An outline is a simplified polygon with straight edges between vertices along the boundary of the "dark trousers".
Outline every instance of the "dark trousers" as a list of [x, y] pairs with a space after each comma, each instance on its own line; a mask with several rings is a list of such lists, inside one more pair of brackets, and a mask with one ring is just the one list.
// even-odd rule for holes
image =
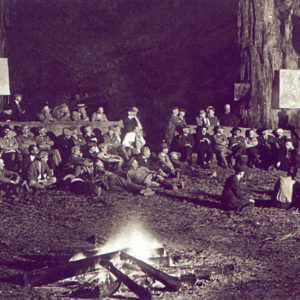
[[190, 147], [184, 147], [186, 148], [182, 149], [181, 153], [182, 157], [181, 155], [182, 159], [181, 160], [185, 161], [190, 162], [192, 161], [192, 157], [193, 149]]
[[206, 161], [206, 163], [211, 161], [213, 156], [213, 150], [210, 144], [204, 143], [200, 143], [200, 144], [197, 148], [197, 163], [201, 165], [203, 165]]
[[246, 153], [248, 157], [248, 165], [253, 165], [257, 164], [258, 160], [258, 154], [259, 156], [258, 149], [256, 147], [246, 148]]

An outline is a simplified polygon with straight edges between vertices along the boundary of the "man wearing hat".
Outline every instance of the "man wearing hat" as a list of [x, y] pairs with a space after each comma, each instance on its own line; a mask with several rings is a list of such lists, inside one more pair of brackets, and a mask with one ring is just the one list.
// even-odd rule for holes
[[77, 110], [73, 111], [72, 114], [72, 120], [75, 121], [90, 121], [90, 120], [87, 114], [86, 110], [86, 106], [83, 104], [77, 104]]
[[235, 174], [230, 176], [226, 181], [222, 192], [222, 196], [221, 199], [222, 203], [222, 207], [227, 210], [236, 210], [241, 209], [251, 204], [255, 204], [253, 199], [249, 199], [242, 191], [240, 185], [240, 181], [241, 181], [243, 177], [245, 172], [244, 165], [238, 165], [234, 167], [235, 171]]
[[71, 115], [70, 110], [67, 104], [65, 103], [60, 104], [62, 105], [56, 106], [53, 110], [53, 114], [52, 114], [54, 118], [58, 121], [64, 122], [67, 121], [71, 121]]
[[8, 119], [12, 121], [24, 121], [25, 111], [25, 110], [22, 106], [21, 102], [22, 102], [23, 95], [21, 94], [15, 94], [14, 96], [14, 100], [10, 103], [8, 109], [4, 110], [4, 112], [7, 116], [7, 120]]
[[48, 152], [44, 151], [41, 151], [37, 156], [35, 160], [31, 162], [31, 163], [28, 168], [27, 173], [27, 181], [29, 185], [29, 187], [33, 187], [37, 189], [43, 189], [48, 187], [56, 183], [56, 177], [54, 177], [53, 172], [49, 167], [47, 163], [48, 159]]

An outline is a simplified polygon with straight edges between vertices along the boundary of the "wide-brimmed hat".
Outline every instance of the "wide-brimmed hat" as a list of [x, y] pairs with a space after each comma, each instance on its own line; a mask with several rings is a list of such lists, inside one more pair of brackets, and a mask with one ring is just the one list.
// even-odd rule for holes
[[220, 129], [224, 129], [224, 127], [220, 125], [216, 125], [215, 127], [214, 125], [214, 132], [216, 132]]
[[161, 150], [165, 150], [163, 149], [169, 148], [168, 144], [163, 142], [161, 145]]
[[234, 170], [236, 174], [246, 170], [245, 164], [237, 164], [234, 166]]
[[48, 152], [46, 151], [41, 151], [37, 156], [38, 159], [42, 159], [43, 158], [48, 157]]
[[238, 127], [233, 127], [231, 130], [231, 134], [232, 134], [237, 131], [241, 132], [241, 129]]
[[80, 103], [76, 105], [78, 109], [82, 108], [86, 108], [86, 105], [82, 103]]

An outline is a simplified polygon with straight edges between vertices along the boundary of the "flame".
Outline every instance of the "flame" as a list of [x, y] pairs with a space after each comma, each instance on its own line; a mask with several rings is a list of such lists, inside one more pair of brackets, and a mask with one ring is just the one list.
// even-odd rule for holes
[[115, 236], [108, 240], [106, 244], [98, 248], [98, 255], [102, 254], [126, 249], [127, 253], [143, 261], [147, 261], [151, 254], [151, 250], [162, 247], [162, 245], [145, 230], [144, 230], [140, 224], [132, 223], [122, 228], [122, 231]]

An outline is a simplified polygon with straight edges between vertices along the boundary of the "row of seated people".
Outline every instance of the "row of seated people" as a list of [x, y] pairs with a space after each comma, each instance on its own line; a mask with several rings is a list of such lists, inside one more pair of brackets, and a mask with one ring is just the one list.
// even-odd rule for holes
[[[31, 133], [27, 125], [24, 125], [18, 133], [7, 125], [2, 128], [2, 135], [0, 139], [0, 154], [3, 162], [2, 169], [2, 178], [0, 182], [11, 185], [22, 184], [27, 190], [44, 188], [64, 179], [68, 179], [73, 186], [86, 184], [82, 177], [92, 178], [96, 173], [102, 178], [101, 183], [107, 190], [117, 187], [136, 191], [153, 192], [146, 188], [160, 186], [168, 188], [176, 188], [183, 185], [173, 166], [169, 173], [163, 171], [165, 166], [153, 163], [150, 169], [146, 162], [151, 155], [150, 149], [145, 147], [145, 141], [139, 143], [139, 128], [135, 128], [134, 132], [127, 133], [122, 142], [120, 128], [116, 126], [112, 128], [102, 137], [103, 141], [99, 142], [97, 137], [89, 126], [85, 127], [82, 135], [75, 129], [65, 128], [62, 135], [52, 138], [46, 131], [46, 127], [40, 127], [35, 135]], [[135, 136], [132, 143], [131, 136]]]
[[[36, 116], [36, 120], [44, 123], [51, 122], [79, 121], [88, 121], [107, 122], [108, 120], [103, 108], [101, 106], [94, 112], [89, 117], [87, 113], [85, 104], [77, 104], [76, 108], [71, 111], [69, 107], [65, 102], [51, 109], [47, 104], [42, 109]], [[13, 100], [9, 105], [2, 113], [0, 117], [2, 121], [28, 121], [32, 117], [27, 108], [23, 104], [23, 94], [16, 94]], [[33, 119], [30, 121], [34, 121]]]
[[210, 168], [211, 163], [214, 153], [219, 164], [224, 168], [231, 167], [238, 161], [247, 159], [247, 163], [250, 168], [259, 167], [268, 169], [272, 167], [287, 171], [291, 165], [295, 164], [297, 152], [292, 140], [285, 136], [283, 129], [277, 129], [274, 134], [270, 134], [268, 129], [261, 129], [258, 133], [253, 129], [248, 129], [245, 133], [245, 137], [241, 133], [241, 129], [237, 127], [232, 128], [231, 133], [231, 137], [227, 137], [224, 133], [224, 129], [221, 125], [214, 126], [214, 132], [212, 135], [208, 133], [208, 128], [205, 126], [198, 126], [195, 134], [190, 134], [190, 128], [187, 126], [177, 129], [180, 133], [173, 138], [170, 145], [170, 151], [180, 152], [183, 160], [191, 164], [193, 152], [197, 153], [197, 162], [202, 168], [206, 169]]

